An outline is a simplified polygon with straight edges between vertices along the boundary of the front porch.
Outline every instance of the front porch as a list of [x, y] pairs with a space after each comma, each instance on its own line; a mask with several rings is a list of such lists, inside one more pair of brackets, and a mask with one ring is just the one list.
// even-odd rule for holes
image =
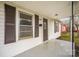
[[35, 47], [24, 52], [19, 54], [20, 55], [16, 55], [16, 57], [71, 57], [72, 55], [72, 49], [71, 42], [60, 40], [49, 40]]

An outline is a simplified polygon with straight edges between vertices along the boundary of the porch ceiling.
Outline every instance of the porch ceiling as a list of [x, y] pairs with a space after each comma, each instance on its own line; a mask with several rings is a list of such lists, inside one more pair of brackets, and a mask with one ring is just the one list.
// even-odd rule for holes
[[17, 1], [12, 3], [16, 3], [16, 4], [25, 8], [27, 8], [36, 12], [43, 15], [47, 16], [51, 18], [55, 18], [56, 16], [54, 15], [57, 14], [59, 15], [57, 16], [58, 18], [62, 18], [67, 17], [71, 15], [71, 2], [69, 1]]

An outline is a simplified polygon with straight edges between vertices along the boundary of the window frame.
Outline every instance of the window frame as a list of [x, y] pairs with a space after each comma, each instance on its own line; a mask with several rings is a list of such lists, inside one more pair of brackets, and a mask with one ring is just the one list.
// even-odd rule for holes
[[[22, 11], [18, 11], [19, 17], [19, 29], [18, 38], [19, 36], [18, 40], [21, 40], [33, 38], [33, 14], [26, 12]], [[22, 26], [20, 23], [21, 19], [20, 18], [20, 13], [27, 14], [25, 15], [30, 15], [32, 17], [31, 20], [32, 21], [31, 24], [32, 30], [31, 28], [32, 32], [32, 34], [29, 38], [29, 36], [23, 37], [21, 39], [20, 34], [20, 26]], [[24, 25], [27, 26], [29, 25]]]
[[59, 31], [59, 22], [58, 21], [54, 21], [54, 33], [60, 32]]

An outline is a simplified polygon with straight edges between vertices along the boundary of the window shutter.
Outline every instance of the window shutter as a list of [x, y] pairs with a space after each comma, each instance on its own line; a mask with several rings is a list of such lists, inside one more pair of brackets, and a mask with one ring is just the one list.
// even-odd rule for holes
[[39, 16], [35, 14], [35, 37], [38, 37], [39, 35]]
[[16, 8], [9, 5], [5, 4], [5, 44], [11, 43], [16, 41], [16, 32], [15, 29], [16, 31], [15, 24], [16, 12]]

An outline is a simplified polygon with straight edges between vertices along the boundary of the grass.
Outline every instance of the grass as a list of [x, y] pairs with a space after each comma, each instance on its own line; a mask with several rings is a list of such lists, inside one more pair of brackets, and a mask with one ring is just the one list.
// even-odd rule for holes
[[[61, 33], [61, 35], [58, 39], [67, 41], [71, 41], [70, 38], [70, 33], [68, 32], [64, 33]], [[74, 32], [74, 41], [76, 46], [79, 46], [79, 37], [77, 36], [77, 32]]]

